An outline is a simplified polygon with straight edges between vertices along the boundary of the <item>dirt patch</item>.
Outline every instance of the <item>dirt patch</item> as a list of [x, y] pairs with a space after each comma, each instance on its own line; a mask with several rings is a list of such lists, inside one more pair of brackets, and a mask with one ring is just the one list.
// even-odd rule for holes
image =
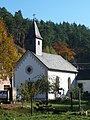
[[18, 105], [14, 104], [0, 104], [0, 108], [3, 109], [14, 109], [18, 107]]

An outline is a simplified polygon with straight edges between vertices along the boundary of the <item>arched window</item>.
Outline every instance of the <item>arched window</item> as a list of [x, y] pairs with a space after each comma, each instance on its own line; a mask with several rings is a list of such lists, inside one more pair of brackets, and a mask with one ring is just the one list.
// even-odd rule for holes
[[59, 83], [59, 78], [60, 77], [56, 76], [56, 80], [55, 87], [56, 91], [60, 92], [59, 91], [59, 86], [60, 88]]
[[40, 41], [38, 41], [38, 45], [40, 45]]
[[71, 82], [71, 78], [69, 76], [68, 78], [68, 89], [70, 89]]

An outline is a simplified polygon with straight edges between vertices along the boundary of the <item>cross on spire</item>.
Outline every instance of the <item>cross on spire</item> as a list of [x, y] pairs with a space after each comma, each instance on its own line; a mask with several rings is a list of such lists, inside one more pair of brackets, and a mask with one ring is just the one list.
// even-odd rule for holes
[[36, 16], [35, 18], [36, 14], [33, 14], [33, 18], [35, 21], [36, 18]]

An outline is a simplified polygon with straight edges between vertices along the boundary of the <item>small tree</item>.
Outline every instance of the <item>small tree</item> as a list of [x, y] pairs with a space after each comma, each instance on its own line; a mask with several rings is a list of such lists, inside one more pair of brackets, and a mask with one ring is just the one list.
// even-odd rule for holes
[[48, 81], [48, 77], [43, 75], [44, 76], [40, 76], [39, 80], [38, 78], [39, 86], [39, 92], [41, 93], [45, 93], [46, 95], [46, 104], [48, 104], [48, 93], [50, 90], [50, 82]]
[[55, 95], [55, 99], [56, 97], [59, 93], [59, 88], [60, 86], [59, 85], [60, 81], [59, 83], [59, 78], [58, 75], [54, 81], [53, 81], [52, 85], [52, 89]]
[[50, 90], [50, 82], [48, 81], [48, 77], [43, 75], [44, 76], [41, 76], [37, 79], [39, 80], [34, 81], [36, 80], [29, 80], [24, 83], [20, 86], [20, 90], [19, 90], [22, 96], [23, 100], [31, 100], [31, 116], [32, 114], [32, 101], [34, 96], [40, 94], [38, 93], [43, 93], [44, 94], [45, 92], [46, 98], [46, 105], [48, 105], [48, 93]]
[[72, 92], [72, 96], [75, 100], [76, 99], [78, 98], [78, 94], [79, 88], [77, 87], [72, 86], [74, 85], [70, 85], [69, 91]]
[[38, 82], [37, 81], [29, 80], [27, 81], [21, 85], [20, 89], [23, 101], [24, 100], [31, 100], [31, 116], [32, 114], [32, 110], [33, 106], [32, 105], [33, 98], [37, 93], [38, 95], [39, 88], [39, 84], [37, 84]]

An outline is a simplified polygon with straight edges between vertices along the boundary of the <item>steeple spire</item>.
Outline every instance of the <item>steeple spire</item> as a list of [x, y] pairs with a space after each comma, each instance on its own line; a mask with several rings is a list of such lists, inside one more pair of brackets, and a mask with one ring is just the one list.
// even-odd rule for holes
[[36, 23], [34, 19], [33, 20], [34, 33], [36, 38], [43, 39], [40, 34], [39, 30]]
[[[42, 55], [42, 41], [43, 39], [40, 34], [38, 27], [36, 23], [35, 19], [34, 17], [33, 22], [31, 28], [30, 26], [29, 39], [27, 41], [27, 45], [26, 49], [31, 51], [38, 55]], [[33, 16], [35, 17], [35, 15]]]

